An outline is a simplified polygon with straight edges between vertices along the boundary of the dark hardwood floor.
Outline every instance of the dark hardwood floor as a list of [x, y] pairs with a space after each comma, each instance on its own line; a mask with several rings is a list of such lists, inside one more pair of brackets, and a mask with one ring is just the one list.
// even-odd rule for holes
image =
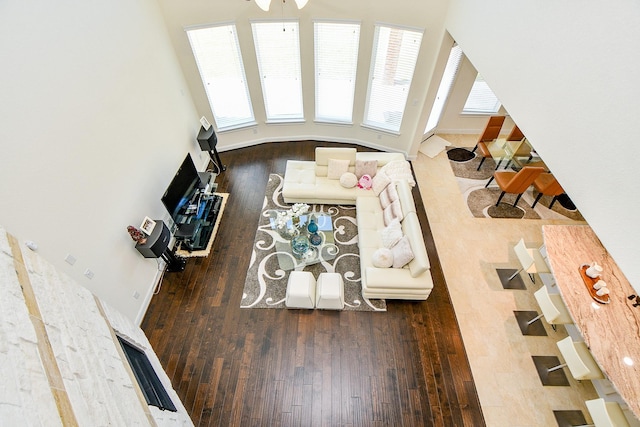
[[217, 177], [218, 191], [230, 193], [211, 255], [207, 258], [189, 258], [184, 272], [166, 274], [159, 293], [153, 297], [142, 326], [196, 426], [481, 426], [485, 425], [462, 340], [418, 189], [414, 187], [414, 195], [431, 263], [435, 287], [427, 301], [416, 302], [387, 300], [388, 311], [384, 313], [342, 311], [267, 309], [239, 309], [240, 301], [267, 180], [270, 173], [284, 173], [287, 159], [312, 160], [316, 145], [330, 146], [338, 144], [305, 141], [274, 143], [220, 153], [228, 169]]

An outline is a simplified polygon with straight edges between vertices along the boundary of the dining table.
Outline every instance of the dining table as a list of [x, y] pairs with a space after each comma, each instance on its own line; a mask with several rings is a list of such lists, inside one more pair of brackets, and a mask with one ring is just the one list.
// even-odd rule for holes
[[[602, 371], [634, 415], [640, 419], [640, 303], [632, 286], [590, 226], [586, 225], [543, 225], [544, 243], [548, 260], [560, 294], [570, 313], [576, 327]], [[593, 291], [593, 280], [583, 274], [584, 269], [596, 262], [602, 269], [599, 278], [609, 291], [608, 298], [598, 297]]]

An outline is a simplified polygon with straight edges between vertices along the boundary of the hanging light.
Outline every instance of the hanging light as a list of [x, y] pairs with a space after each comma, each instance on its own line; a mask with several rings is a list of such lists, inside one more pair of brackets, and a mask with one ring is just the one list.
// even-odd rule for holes
[[[271, 0], [255, 0], [256, 3], [262, 10], [267, 11], [269, 10], [271, 2]], [[300, 9], [301, 9], [307, 4], [308, 0], [294, 0], [299, 10]], [[285, 0], [282, 0], [283, 3], [285, 3]]]
[[268, 11], [270, 6], [271, 0], [255, 0], [256, 3], [262, 10], [267, 11]]

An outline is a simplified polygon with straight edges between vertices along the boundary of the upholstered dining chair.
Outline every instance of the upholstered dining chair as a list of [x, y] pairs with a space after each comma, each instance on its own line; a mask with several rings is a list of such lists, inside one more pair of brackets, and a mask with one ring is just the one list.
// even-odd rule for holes
[[479, 137], [477, 143], [472, 152], [475, 152], [479, 144], [481, 143], [485, 144], [498, 138], [500, 131], [505, 120], [505, 116], [490, 116], [485, 127], [482, 133]]
[[554, 176], [550, 173], [542, 173], [534, 180], [533, 185], [534, 187], [539, 193], [531, 207], [534, 208], [543, 195], [552, 196], [552, 200], [549, 206], [550, 210], [557, 199], [557, 197], [564, 193], [564, 190]]
[[518, 194], [513, 205], [515, 207], [522, 195], [541, 173], [545, 173], [545, 168], [541, 167], [524, 166], [519, 172], [509, 171], [496, 171], [485, 186], [486, 189], [494, 179], [502, 191], [502, 192], [497, 201], [495, 206], [498, 206], [503, 197], [507, 193]]

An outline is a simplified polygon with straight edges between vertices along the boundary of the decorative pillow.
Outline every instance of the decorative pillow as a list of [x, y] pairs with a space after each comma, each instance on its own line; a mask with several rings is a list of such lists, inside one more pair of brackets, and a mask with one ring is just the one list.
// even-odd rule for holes
[[372, 179], [369, 175], [365, 174], [358, 181], [358, 187], [366, 190], [371, 189], [372, 185]]
[[385, 226], [387, 226], [391, 223], [393, 219], [397, 219], [401, 222], [403, 218], [403, 214], [399, 199], [390, 204], [387, 208], [383, 209], [383, 218]]
[[403, 179], [407, 180], [411, 187], [415, 187], [416, 183], [413, 177], [410, 164], [407, 160], [394, 160], [381, 167], [380, 172], [384, 172], [388, 176], [394, 181], [398, 180]]
[[382, 209], [384, 209], [388, 206], [393, 202], [400, 199], [397, 192], [396, 186], [392, 184], [393, 185], [387, 185], [387, 187], [380, 193], [379, 198]]
[[381, 235], [381, 239], [382, 243], [385, 248], [392, 248], [403, 236], [403, 234], [400, 222], [396, 217], [385, 228], [380, 231]]
[[372, 182], [372, 188], [377, 197], [384, 190], [391, 181], [387, 175], [381, 172], [379, 172], [373, 177]]
[[355, 167], [355, 173], [358, 178], [360, 178], [365, 174], [373, 177], [376, 175], [377, 167], [377, 160], [356, 160]]
[[413, 260], [415, 256], [412, 250], [408, 237], [404, 236], [391, 250], [393, 253], [393, 268], [402, 268], [412, 260]]
[[387, 248], [378, 248], [374, 253], [372, 257], [372, 262], [374, 267], [383, 268], [390, 268], [393, 264], [394, 255], [391, 249]]
[[344, 172], [340, 177], [340, 183], [343, 187], [348, 188], [352, 188], [356, 186], [358, 182], [356, 175], [350, 172]]
[[327, 175], [328, 179], [334, 179], [338, 180], [345, 172], [348, 172], [349, 163], [349, 159], [328, 159], [328, 170]]

